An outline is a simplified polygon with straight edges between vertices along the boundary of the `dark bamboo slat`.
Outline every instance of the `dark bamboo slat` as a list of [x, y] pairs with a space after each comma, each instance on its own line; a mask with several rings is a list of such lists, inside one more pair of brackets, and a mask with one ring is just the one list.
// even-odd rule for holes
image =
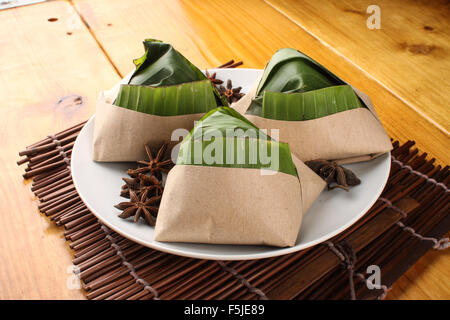
[[[85, 123], [82, 123], [30, 146], [20, 154], [25, 156], [18, 164], [29, 163], [24, 177], [33, 179], [32, 190], [39, 198], [39, 208], [57, 224], [65, 228], [64, 234], [73, 251], [75, 265], [88, 299], [266, 299], [349, 299], [353, 292], [357, 298], [372, 299], [383, 297], [387, 289], [416, 261], [436, 244], [450, 229], [449, 167], [436, 166], [433, 159], [427, 160], [427, 155], [414, 148], [414, 141], [408, 141], [402, 145], [394, 140], [393, 160], [389, 180], [381, 196], [365, 216], [347, 230], [330, 240], [333, 245], [348, 243], [356, 258], [352, 265], [354, 286], [350, 288], [349, 273], [339, 256], [323, 244], [285, 256], [259, 260], [222, 262], [184, 258], [156, 251], [132, 242], [103, 226], [82, 202], [75, 190], [70, 173], [69, 161], [74, 141]], [[377, 264], [382, 269], [383, 288], [369, 291], [365, 283], [367, 265]]]

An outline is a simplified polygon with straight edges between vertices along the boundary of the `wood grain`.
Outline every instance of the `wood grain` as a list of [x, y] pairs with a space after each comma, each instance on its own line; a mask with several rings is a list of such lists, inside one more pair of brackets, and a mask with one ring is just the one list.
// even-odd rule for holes
[[[83, 298], [79, 290], [68, 290], [66, 283], [70, 273], [65, 273], [72, 262], [60, 231], [37, 213], [36, 204], [27, 187], [20, 179], [23, 170], [16, 166], [17, 151], [50, 133], [56, 132], [88, 118], [94, 111], [94, 100], [99, 90], [109, 87], [133, 68], [132, 59], [141, 56], [143, 52], [141, 41], [148, 37], [163, 39], [172, 43], [194, 63], [203, 68], [216, 66], [232, 58], [243, 59], [246, 67], [262, 68], [273, 53], [280, 47], [294, 47], [306, 53], [369, 95], [373, 100], [380, 117], [390, 135], [402, 141], [413, 139], [417, 141], [418, 147], [427, 152], [441, 163], [450, 163], [450, 156], [448, 152], [449, 137], [411, 107], [410, 102], [404, 100], [398, 91], [384, 85], [347, 57], [339, 54], [262, 0], [240, 1], [187, 1], [101, 0], [95, 1], [76, 0], [72, 1], [53, 1], [4, 11], [0, 11], [0, 96], [7, 97], [0, 106], [0, 136], [3, 142], [0, 160], [2, 172], [0, 206], [2, 214], [0, 218], [0, 298], [7, 299], [56, 299]], [[429, 253], [401, 279], [391, 293], [390, 298], [433, 298], [448, 297], [448, 289], [440, 283], [448, 280], [448, 254]], [[77, 96], [82, 96], [83, 104], [78, 104]], [[59, 19], [53, 23], [47, 20], [54, 17]], [[430, 96], [427, 91], [420, 91], [421, 95]]]
[[114, 0], [93, 2], [82, 0], [74, 0], [75, 5], [120, 72], [124, 74], [132, 69], [132, 59], [141, 56], [143, 52], [141, 41], [145, 38], [155, 38], [169, 41], [194, 63], [203, 68], [215, 66], [232, 58], [242, 59], [248, 68], [262, 68], [276, 50], [283, 47], [294, 47], [304, 52], [370, 96], [384, 125], [391, 136], [403, 142], [409, 139], [415, 140], [418, 147], [427, 152], [441, 163], [450, 163], [450, 155], [445, 147], [450, 143], [450, 137], [426, 120], [390, 91], [379, 85], [379, 83], [346, 59], [326, 47], [322, 43], [264, 2], [256, 0], [244, 1], [229, 0], [224, 7], [223, 2], [215, 0], [200, 4], [196, 1], [154, 1], [134, 0], [126, 2]]
[[[134, 0], [126, 4], [120, 1], [102, 1], [90, 2], [83, 0], [74, 0], [76, 7], [89, 24], [93, 32], [121, 73], [127, 73], [132, 67], [129, 57], [139, 57], [142, 53], [141, 40], [148, 37], [163, 39], [172, 43], [191, 60], [198, 65], [205, 68], [217, 65], [231, 58], [244, 59], [245, 67], [262, 68], [275, 50], [281, 47], [294, 47], [306, 53], [362, 90], [370, 96], [384, 125], [391, 136], [402, 141], [409, 139], [415, 139], [419, 148], [427, 152], [441, 163], [446, 164], [450, 162], [450, 156], [447, 150], [450, 141], [448, 135], [426, 120], [390, 89], [382, 86], [377, 80], [347, 59], [324, 45], [316, 38], [290, 21], [281, 14], [276, 14], [260, 1], [227, 1], [227, 6], [218, 1], [208, 1], [200, 6], [198, 2], [177, 1], [153, 2]], [[405, 290], [394, 290], [389, 294], [389, 298], [413, 298], [430, 299], [449, 294], [445, 290], [427, 295], [420, 295], [422, 286], [434, 287], [440, 285], [427, 277], [428, 281], [417, 278], [418, 284], [405, 276], [397, 282]], [[437, 254], [436, 263], [444, 271], [449, 263], [445, 256]], [[418, 262], [428, 264], [428, 254]], [[449, 278], [449, 274], [444, 272], [439, 275], [445, 279]], [[408, 69], [399, 71], [400, 76]], [[409, 271], [414, 272], [415, 266]]]
[[[448, 135], [450, 126], [450, 79], [442, 75], [450, 72], [450, 25], [449, 21], [450, 5], [449, 1], [417, 1], [403, 0], [397, 1], [381, 0], [375, 2], [368, 0], [326, 1], [266, 0], [266, 2], [281, 12], [306, 31], [363, 70], [368, 76], [373, 78]], [[381, 18], [381, 28], [370, 30], [365, 23], [370, 14], [366, 13], [367, 7], [375, 3], [380, 8]]]
[[[15, 164], [19, 150], [51, 133], [55, 133], [87, 118], [94, 113], [95, 106], [94, 102], [98, 91], [115, 83], [119, 78], [90, 34], [79, 19], [77, 14], [67, 2], [56, 1], [0, 11], [0, 95], [2, 99], [0, 106], [0, 138], [2, 142], [2, 151], [0, 158], [1, 181], [0, 186], [0, 299], [79, 299], [84, 297], [79, 289], [69, 289], [66, 284], [72, 280], [70, 252], [62, 235], [63, 230], [56, 227], [38, 213], [37, 205], [29, 189], [29, 184], [21, 180], [23, 169]], [[58, 18], [56, 22], [49, 22], [48, 18]], [[75, 98], [81, 95], [81, 103]], [[79, 28], [74, 28], [78, 22]], [[66, 32], [73, 32], [69, 36]]]
[[393, 300], [408, 300], [412, 299], [417, 300], [435, 299], [450, 300], [450, 271], [449, 267], [450, 263], [450, 253], [448, 249], [444, 251], [431, 250], [425, 255], [399, 279], [395, 283], [390, 292], [389, 291], [386, 299]]

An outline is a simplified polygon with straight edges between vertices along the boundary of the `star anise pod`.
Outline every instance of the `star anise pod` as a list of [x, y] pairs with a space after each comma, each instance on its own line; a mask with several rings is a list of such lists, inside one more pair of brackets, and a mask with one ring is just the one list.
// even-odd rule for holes
[[145, 149], [149, 160], [147, 161], [145, 160], [137, 161], [138, 164], [145, 165], [136, 169], [130, 169], [126, 171], [132, 178], [136, 178], [141, 173], [148, 173], [151, 175], [153, 175], [160, 180], [162, 179], [162, 172], [168, 173], [174, 164], [170, 158], [164, 159], [164, 157], [168, 147], [168, 142], [164, 142], [155, 155], [153, 154], [149, 146], [145, 144]]
[[217, 87], [217, 85], [219, 85], [223, 83], [223, 81], [219, 79], [216, 78], [216, 72], [215, 72], [211, 75], [208, 71], [207, 69], [206, 72], [206, 77], [210, 80], [213, 85], [213, 86]]
[[143, 193], [147, 199], [148, 198], [155, 196], [162, 196], [163, 191], [162, 182], [163, 181], [159, 180], [154, 176], [150, 176], [142, 174], [139, 174], [140, 185], [139, 188], [139, 192], [142, 196]]
[[227, 80], [227, 84], [226, 89], [224, 86], [220, 85], [218, 89], [218, 90], [220, 94], [225, 96], [228, 102], [231, 103], [238, 101], [244, 94], [239, 91], [243, 88], [241, 87], [233, 88], [232, 86], [232, 82], [229, 78], [229, 80]]
[[138, 196], [145, 192], [147, 198], [154, 196], [162, 195], [163, 189], [162, 185], [162, 181], [158, 179], [154, 176], [149, 176], [141, 173], [135, 178], [122, 178], [125, 183], [122, 187], [121, 193], [120, 195], [127, 198], [130, 198], [130, 190], [134, 191]]
[[335, 161], [319, 160], [312, 160], [304, 163], [308, 166], [323, 179], [327, 182], [328, 188], [330, 190], [336, 188], [340, 188], [349, 191], [349, 186], [354, 186], [360, 184], [360, 179], [350, 170], [344, 167], [339, 165]]
[[118, 210], [123, 210], [119, 217], [125, 219], [134, 216], [134, 222], [138, 221], [140, 217], [143, 217], [146, 222], [151, 226], [155, 225], [158, 209], [159, 208], [154, 205], [159, 203], [161, 196], [156, 196], [149, 198], [148, 200], [143, 192], [139, 198], [134, 191], [130, 190], [130, 202], [122, 202], [115, 206]]

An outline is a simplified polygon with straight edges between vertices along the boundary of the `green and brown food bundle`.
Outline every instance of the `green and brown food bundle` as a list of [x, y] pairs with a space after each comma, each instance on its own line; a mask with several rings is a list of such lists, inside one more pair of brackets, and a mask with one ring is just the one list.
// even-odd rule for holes
[[358, 90], [352, 87], [308, 56], [294, 49], [286, 48], [276, 52], [266, 66], [260, 78], [254, 85], [251, 91], [231, 106], [261, 128], [276, 129], [280, 130], [279, 140], [289, 144], [293, 153], [304, 161], [319, 159], [332, 160], [342, 163], [347, 163], [368, 160], [391, 150], [390, 140], [379, 120], [369, 98]]
[[[204, 74], [171, 45], [158, 40], [146, 39], [144, 43], [145, 54], [140, 58], [134, 60], [135, 68], [134, 72], [123, 79], [120, 84], [108, 91], [102, 92], [97, 102], [97, 108], [95, 122], [93, 157], [94, 161], [136, 161], [144, 156], [141, 146], [146, 144], [153, 148], [170, 139], [173, 131], [177, 129], [191, 130], [194, 122], [207, 112], [219, 106], [225, 106], [240, 99], [240, 88], [232, 88], [231, 79], [227, 83], [227, 87], [219, 86], [221, 80], [215, 79], [215, 75]], [[238, 67], [242, 62], [234, 63], [233, 60], [220, 67]]]
[[[278, 246], [291, 246], [295, 244], [300, 227], [303, 215], [325, 186], [325, 182], [304, 164], [292, 156], [287, 144], [275, 141], [234, 110], [227, 107], [220, 107], [207, 113], [194, 127], [181, 143], [176, 165], [168, 174], [156, 222], [154, 239], [158, 241], [211, 243], [220, 244], [260, 244]], [[267, 155], [271, 161], [263, 161], [263, 155]], [[238, 135], [239, 131], [247, 134]], [[212, 155], [213, 162], [207, 155]]]

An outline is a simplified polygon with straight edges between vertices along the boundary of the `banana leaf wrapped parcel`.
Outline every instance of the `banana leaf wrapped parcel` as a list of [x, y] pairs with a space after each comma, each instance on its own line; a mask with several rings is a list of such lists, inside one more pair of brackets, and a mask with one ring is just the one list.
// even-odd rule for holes
[[230, 107], [220, 107], [208, 112], [194, 127], [181, 143], [175, 167], [168, 174], [156, 222], [154, 239], [158, 241], [224, 244], [252, 244], [256, 245], [293, 246], [296, 242], [300, 228], [302, 217], [324, 188], [326, 183], [303, 163], [291, 154], [288, 144], [277, 142]]
[[251, 90], [240, 100], [231, 106], [260, 128], [279, 129], [279, 141], [289, 143], [292, 152], [303, 161], [320, 159], [333, 160], [339, 163], [348, 163], [369, 160], [390, 151], [392, 147], [390, 140], [380, 121], [368, 96], [352, 87], [309, 57], [294, 49], [286, 48], [276, 52], [266, 66], [260, 79], [256, 82]]
[[166, 141], [170, 140], [172, 132], [176, 129], [183, 128], [187, 130], [192, 129], [194, 122], [202, 117], [205, 113], [219, 105], [226, 103], [203, 73], [169, 44], [156, 40], [149, 39], [144, 41], [145, 52], [144, 56], [134, 61], [136, 69], [110, 90], [101, 93], [97, 101], [94, 130], [93, 147], [93, 161], [135, 161], [144, 158], [145, 154], [142, 147], [145, 143], [151, 147], [155, 147]]

